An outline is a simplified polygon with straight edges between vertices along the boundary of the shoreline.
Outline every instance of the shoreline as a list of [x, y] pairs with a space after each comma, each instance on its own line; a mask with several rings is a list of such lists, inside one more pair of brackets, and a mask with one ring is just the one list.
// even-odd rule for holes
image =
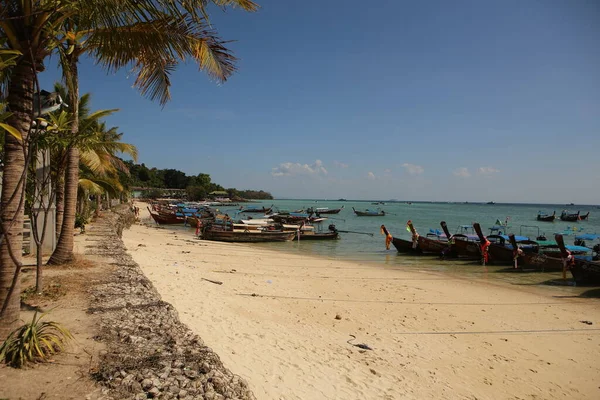
[[[600, 303], [597, 299], [554, 297], [545, 288], [512, 286], [505, 283], [460, 277], [448, 279], [445, 272], [406, 270], [376, 266], [367, 262], [352, 262], [241, 245], [197, 240], [181, 231], [135, 225], [123, 235], [129, 252], [166, 301], [173, 304], [186, 324], [220, 355], [226, 367], [246, 379], [257, 398], [275, 399], [394, 398], [484, 397], [537, 396], [543, 398], [592, 398], [598, 396], [598, 387], [591, 383], [600, 370], [593, 355], [600, 343], [598, 330], [579, 321], [600, 322]], [[364, 343], [375, 350], [365, 350], [348, 344]], [[224, 282], [218, 286], [201, 278]]]

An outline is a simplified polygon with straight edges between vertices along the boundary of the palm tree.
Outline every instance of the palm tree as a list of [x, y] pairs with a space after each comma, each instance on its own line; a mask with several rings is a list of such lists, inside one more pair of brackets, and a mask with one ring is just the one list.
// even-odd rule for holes
[[[3, 0], [0, 4], [0, 45], [4, 50], [21, 52], [11, 70], [10, 79], [3, 81], [6, 102], [10, 115], [6, 122], [9, 127], [4, 136], [4, 166], [0, 207], [0, 226], [2, 230], [0, 240], [0, 339], [12, 330], [19, 315], [19, 273], [22, 265], [21, 257], [24, 191], [30, 128], [34, 112], [34, 95], [37, 84], [36, 73], [44, 69], [43, 62], [54, 49], [60, 49], [71, 104], [77, 104], [78, 94], [77, 64], [80, 56], [87, 52], [110, 72], [131, 65], [137, 75], [135, 85], [151, 99], [159, 98], [162, 104], [169, 99], [169, 76], [178, 61], [189, 57], [218, 79], [225, 80], [234, 70], [234, 58], [208, 26], [206, 15], [207, 0], [99, 0], [92, 2], [83, 2], [76, 0]], [[67, 241], [61, 252], [53, 254], [53, 261], [58, 262], [70, 258], [72, 251], [72, 238], [78, 167], [78, 152], [75, 147], [69, 155], [66, 181], [65, 204], [68, 218], [64, 218], [60, 240]], [[238, 6], [248, 10], [256, 9], [256, 4], [248, 0], [211, 0], [218, 6]], [[73, 110], [74, 119], [72, 132], [77, 134], [77, 110]]]
[[[137, 148], [133, 145], [121, 142], [123, 134], [118, 132], [118, 127], [107, 128], [105, 122], [97, 122], [95, 127], [93, 136], [86, 140], [85, 146], [80, 146], [81, 150], [81, 164], [79, 186], [85, 192], [96, 194], [96, 198], [98, 202], [102, 194], [106, 194], [107, 198], [111, 195], [116, 196], [124, 190], [122, 183], [120, 182], [119, 171], [129, 176], [129, 169], [122, 159], [117, 156], [117, 153], [126, 154], [131, 156], [136, 163], [137, 161]], [[79, 213], [83, 214], [82, 209], [85, 203], [81, 203], [82, 198], [80, 195], [80, 209]], [[99, 212], [99, 203], [96, 211]]]
[[[93, 29], [85, 29], [89, 24], [79, 16], [67, 19], [66, 24], [65, 40], [58, 46], [64, 78], [69, 90], [69, 101], [74, 104], [79, 94], [78, 62], [80, 57], [86, 53], [92, 56], [103, 66], [110, 71], [131, 64], [138, 75], [134, 85], [152, 99], [159, 99], [162, 105], [170, 99], [169, 87], [170, 83], [169, 75], [179, 61], [191, 58], [197, 62], [201, 68], [218, 80], [225, 81], [234, 71], [234, 58], [208, 26], [205, 8], [207, 1], [182, 2], [183, 12], [178, 8], [175, 16], [169, 6], [162, 10], [152, 10], [152, 17], [120, 26], [97, 27]], [[65, 211], [57, 247], [48, 262], [50, 264], [60, 264], [69, 261], [73, 255], [73, 232], [76, 212], [79, 164], [79, 149], [73, 146], [69, 150], [65, 181]], [[252, 11], [257, 7], [253, 2], [245, 0], [213, 0], [218, 6], [236, 5]], [[74, 119], [72, 134], [77, 135], [78, 125]], [[77, 116], [77, 109], [72, 112]]]

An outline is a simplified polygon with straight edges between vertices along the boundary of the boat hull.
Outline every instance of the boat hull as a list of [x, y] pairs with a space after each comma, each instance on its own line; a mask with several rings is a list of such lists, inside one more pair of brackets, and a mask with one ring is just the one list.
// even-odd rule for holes
[[210, 229], [204, 231], [202, 235], [202, 239], [206, 240], [228, 242], [248, 243], [267, 242], [284, 242], [293, 240], [296, 235], [295, 231], [287, 232], [249, 231], [247, 232], [243, 231], [239, 232], [233, 231], [211, 230]]
[[185, 221], [185, 217], [181, 216], [182, 217], [174, 215], [163, 214], [159, 214], [152, 212], [150, 214], [154, 221], [159, 224], [162, 225], [166, 225], [183, 224]]
[[339, 209], [321, 210], [322, 211], [317, 210], [316, 213], [319, 214], [337, 214], [344, 208], [339, 208]]
[[554, 215], [549, 215], [551, 216], [545, 215], [538, 215], [537, 218], [538, 221], [549, 222], [554, 222], [556, 218], [556, 216]]
[[[339, 233], [335, 232], [324, 232], [322, 233], [307, 233], [305, 234], [301, 233], [300, 236], [300, 241], [309, 240], [335, 240], [339, 238]], [[296, 236], [293, 240], [298, 240]]]
[[407, 253], [426, 254], [441, 255], [448, 250], [449, 242], [433, 240], [423, 237], [419, 237], [418, 242], [416, 247], [413, 247], [413, 242], [409, 240], [402, 239], [393, 237], [392, 243], [398, 252]]
[[423, 254], [422, 249], [418, 246], [413, 248], [413, 242], [408, 240], [398, 238], [394, 237], [392, 240], [392, 243], [399, 253], [408, 253]]
[[481, 252], [478, 243], [469, 240], [454, 238], [450, 248], [450, 253], [460, 257], [476, 259], [481, 257]]
[[581, 286], [596, 285], [600, 285], [600, 262], [596, 261], [590, 261], [576, 260], [574, 265], [570, 267], [570, 271], [577, 285]]

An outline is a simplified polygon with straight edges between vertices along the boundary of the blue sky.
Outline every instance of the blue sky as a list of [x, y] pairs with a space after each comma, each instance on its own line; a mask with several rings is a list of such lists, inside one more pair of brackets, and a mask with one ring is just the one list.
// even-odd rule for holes
[[[296, 198], [400, 199], [413, 200], [578, 203], [600, 204], [600, 187], [597, 175], [600, 165], [600, 3], [596, 1], [401, 1], [311, 1], [257, 0], [262, 7], [258, 13], [213, 10], [212, 22], [240, 59], [238, 73], [222, 86], [214, 83], [193, 64], [182, 65], [173, 75], [172, 101], [163, 108], [139, 95], [126, 71], [111, 76], [89, 62], [82, 63], [81, 92], [92, 92], [94, 108], [121, 108], [108, 122], [125, 133], [124, 141], [137, 145], [142, 163], [160, 168], [177, 168], [189, 174], [206, 173], [225, 187], [268, 190], [277, 197]], [[59, 76], [53, 66], [40, 78], [46, 87]]]

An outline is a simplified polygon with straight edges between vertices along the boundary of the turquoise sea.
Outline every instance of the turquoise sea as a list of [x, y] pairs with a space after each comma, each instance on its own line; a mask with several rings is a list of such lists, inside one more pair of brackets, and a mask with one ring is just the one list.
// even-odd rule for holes
[[[393, 246], [389, 250], [385, 250], [385, 238], [380, 233], [380, 227], [383, 223], [394, 236], [411, 238], [406, 229], [406, 222], [411, 219], [419, 234], [426, 234], [431, 229], [441, 229], [439, 221], [446, 221], [451, 233], [455, 233], [459, 225], [470, 225], [474, 222], [479, 222], [485, 234], [489, 233], [489, 229], [497, 220], [505, 221], [508, 216], [508, 232], [534, 237], [544, 233], [550, 240], [555, 232], [570, 231], [589, 233], [600, 233], [600, 207], [593, 205], [580, 205], [504, 204], [411, 202], [387, 202], [383, 205], [375, 205], [370, 201], [284, 200], [270, 200], [250, 204], [257, 207], [273, 205], [279, 209], [291, 211], [303, 208], [314, 207], [344, 208], [339, 214], [326, 215], [329, 219], [320, 224], [325, 231], [329, 224], [334, 223], [339, 230], [355, 231], [374, 234], [373, 236], [350, 233], [340, 233], [341, 239], [334, 241], [302, 241], [298, 242], [253, 244], [285, 252], [304, 253], [323, 257], [377, 264], [390, 268], [411, 268], [472, 276], [484, 275], [518, 284], [539, 284], [564, 285], [560, 279], [561, 273], [515, 272], [505, 266], [493, 266], [483, 267], [471, 261], [440, 260], [430, 257], [398, 254]], [[558, 216], [563, 209], [584, 214], [590, 212], [589, 220], [576, 222], [563, 222], [558, 219], [553, 223], [536, 221], [536, 216], [540, 210], [550, 214], [555, 210]], [[358, 217], [352, 212], [352, 207], [360, 210], [381, 208], [387, 213], [382, 217]], [[220, 210], [235, 218], [237, 207], [219, 207]], [[574, 235], [565, 238], [567, 243], [573, 243]], [[246, 218], [249, 214], [244, 214], [237, 217]]]

